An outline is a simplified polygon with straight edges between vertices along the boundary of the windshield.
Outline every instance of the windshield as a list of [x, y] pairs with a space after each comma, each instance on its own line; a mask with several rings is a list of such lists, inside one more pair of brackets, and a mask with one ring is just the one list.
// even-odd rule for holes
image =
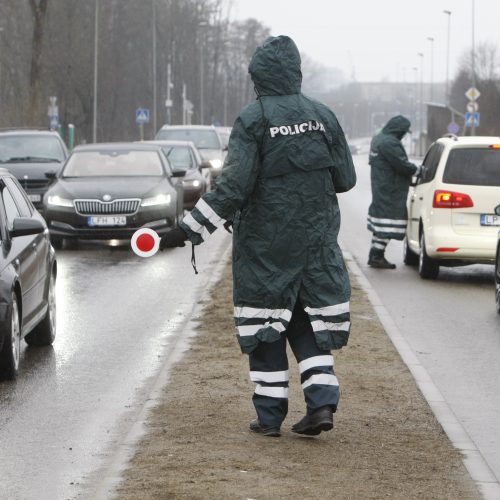
[[185, 129], [165, 129], [160, 131], [155, 139], [162, 140], [173, 140], [192, 141], [198, 149], [221, 149], [221, 147], [218, 136], [215, 130]]
[[163, 170], [159, 154], [155, 151], [86, 151], [84, 152], [76, 152], [71, 155], [67, 162], [63, 172], [63, 177], [88, 177], [133, 176], [163, 176]]
[[219, 136], [221, 140], [223, 147], [224, 148], [228, 147], [229, 140], [230, 136], [230, 132], [228, 131], [218, 131]]
[[56, 137], [48, 135], [30, 135], [25, 134], [21, 135], [12, 135], [0, 136], [0, 163], [44, 162], [63, 162], [65, 158], [64, 150], [60, 142]]
[[500, 186], [500, 149], [486, 148], [456, 148], [451, 151], [448, 158], [443, 177], [443, 183], [485, 186]]
[[176, 171], [188, 170], [194, 167], [192, 157], [189, 148], [185, 147], [175, 146], [173, 147], [167, 147], [163, 148], [163, 152], [164, 151], [173, 169]]

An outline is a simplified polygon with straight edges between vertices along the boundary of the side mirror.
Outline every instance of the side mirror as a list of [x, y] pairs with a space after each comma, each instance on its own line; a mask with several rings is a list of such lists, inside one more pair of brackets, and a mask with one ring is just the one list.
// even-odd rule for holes
[[42, 233], [46, 230], [44, 224], [40, 221], [35, 219], [27, 218], [15, 218], [13, 222], [13, 228], [9, 232], [11, 238], [22, 236], [38, 234]]
[[55, 171], [48, 171], [50, 172], [45, 172], [45, 177], [51, 180], [55, 180], [57, 176], [57, 172]]
[[223, 147], [222, 151], [223, 151], [227, 152], [229, 148], [228, 149], [228, 145], [227, 145]]
[[173, 170], [172, 173], [172, 177], [183, 177], [185, 176], [187, 171], [185, 170]]

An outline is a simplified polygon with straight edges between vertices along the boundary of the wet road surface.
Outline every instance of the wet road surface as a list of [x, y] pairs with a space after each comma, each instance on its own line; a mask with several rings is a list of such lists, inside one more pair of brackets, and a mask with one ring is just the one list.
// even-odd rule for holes
[[23, 347], [20, 375], [15, 382], [0, 382], [0, 499], [47, 499], [84, 498], [92, 475], [99, 469], [134, 418], [134, 411], [144, 403], [155, 375], [182, 325], [188, 320], [193, 307], [210, 278], [213, 268], [230, 243], [230, 236], [220, 229], [196, 253], [199, 275], [194, 274], [191, 264], [191, 246], [162, 252], [147, 260], [135, 256], [127, 246], [111, 247], [101, 243], [82, 243], [75, 249], [58, 251], [57, 308], [57, 338], [52, 348]]

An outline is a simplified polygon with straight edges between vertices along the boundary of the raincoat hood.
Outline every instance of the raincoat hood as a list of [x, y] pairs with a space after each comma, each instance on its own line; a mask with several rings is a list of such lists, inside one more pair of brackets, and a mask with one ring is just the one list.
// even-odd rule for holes
[[269, 37], [256, 50], [249, 65], [249, 71], [257, 93], [259, 96], [270, 95], [287, 95], [300, 93], [302, 77], [301, 68], [301, 58], [297, 47], [294, 42], [290, 37], [281, 35], [277, 37]]
[[384, 127], [382, 132], [386, 134], [390, 134], [395, 136], [399, 139], [403, 138], [405, 134], [409, 132], [411, 124], [409, 120], [402, 115], [398, 115], [390, 119]]

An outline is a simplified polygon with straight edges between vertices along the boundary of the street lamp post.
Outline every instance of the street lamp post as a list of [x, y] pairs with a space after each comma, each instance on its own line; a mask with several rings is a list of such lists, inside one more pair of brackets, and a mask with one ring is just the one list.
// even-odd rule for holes
[[418, 146], [419, 154], [422, 155], [422, 139], [424, 128], [424, 103], [423, 80], [424, 58], [424, 54], [421, 52], [419, 52], [418, 55], [420, 59], [420, 94], [419, 98], [420, 104], [420, 109], [419, 116], [420, 114], [419, 126], [420, 124], [419, 133]]
[[451, 15], [452, 11], [448, 10], [443, 11], [448, 17], [447, 36], [447, 40], [446, 71], [446, 92], [445, 99], [448, 106], [450, 105], [450, 100], [449, 79], [449, 75], [450, 53], [450, 35]]
[[[204, 59], [203, 61], [204, 53], [204, 44], [205, 40], [204, 36], [202, 41], [200, 35], [200, 96], [200, 124], [204, 124]], [[204, 20], [200, 20], [198, 26], [202, 29], [209, 26], [208, 21]]]
[[152, 112], [153, 126], [153, 134], [156, 134], [157, 128], [157, 56], [156, 33], [156, 0], [152, 0], [152, 38], [153, 66], [152, 70], [153, 86], [153, 108]]
[[[2, 108], [3, 103], [2, 100], [2, 94], [1, 90], [2, 90], [1, 86], [2, 80], [2, 65], [1, 52], [0, 54], [0, 111]], [[0, 27], [0, 34], [3, 32], [4, 28], [2, 27]], [[1, 44], [0, 42], [0, 46], [1, 48]], [[1, 38], [1, 35], [0, 37]], [[0, 41], [1, 43], [1, 40]]]
[[[475, 59], [475, 0], [472, 0], [472, 14], [471, 18], [472, 26], [472, 39], [471, 60], [472, 82], [472, 87], [476, 89], [476, 82]], [[476, 135], [476, 127], [474, 119], [473, 121], [471, 131], [471, 135], [474, 136]]]
[[430, 53], [431, 58], [430, 63], [430, 102], [433, 102], [434, 98], [434, 79], [433, 75], [434, 65], [434, 37], [429, 36], [427, 39], [430, 43], [431, 48]]
[[94, 71], [93, 94], [93, 122], [92, 131], [93, 143], [97, 143], [97, 100], [98, 66], [98, 37], [99, 19], [98, 15], [99, 9], [99, 0], [95, 0], [94, 27]]

